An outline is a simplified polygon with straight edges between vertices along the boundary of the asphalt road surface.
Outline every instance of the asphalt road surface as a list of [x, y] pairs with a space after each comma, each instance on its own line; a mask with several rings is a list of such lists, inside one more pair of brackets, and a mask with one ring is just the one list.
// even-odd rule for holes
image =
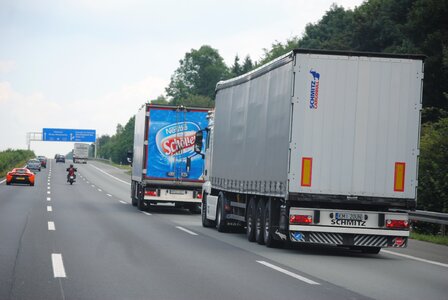
[[7, 186], [0, 179], [0, 299], [239, 299], [448, 299], [448, 247], [412, 241], [407, 249], [382, 251], [379, 255], [365, 254], [342, 249], [307, 247], [290, 247], [282, 249], [271, 249], [247, 241], [244, 233], [222, 233], [201, 226], [200, 215], [194, 215], [185, 210], [160, 206], [143, 213], [130, 205], [130, 177], [121, 170], [105, 164], [94, 162], [78, 166], [78, 180], [72, 187], [67, 183], [65, 170], [68, 164], [57, 163], [53, 160], [36, 176], [36, 186]]

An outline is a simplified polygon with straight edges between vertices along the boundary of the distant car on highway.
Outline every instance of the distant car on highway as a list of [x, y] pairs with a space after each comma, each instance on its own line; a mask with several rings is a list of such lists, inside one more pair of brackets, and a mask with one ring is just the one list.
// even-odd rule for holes
[[28, 169], [31, 171], [41, 171], [41, 162], [37, 159], [32, 159], [27, 162], [26, 167]]
[[38, 156], [37, 158], [41, 163], [41, 167], [46, 168], [47, 162], [47, 158], [44, 156]]
[[12, 183], [29, 184], [30, 186], [34, 186], [35, 182], [35, 175], [29, 169], [25, 168], [14, 168], [13, 170], [7, 173], [6, 178], [6, 183], [7, 185], [11, 185]]
[[56, 163], [60, 162], [65, 163], [65, 156], [63, 155], [57, 155], [56, 158]]

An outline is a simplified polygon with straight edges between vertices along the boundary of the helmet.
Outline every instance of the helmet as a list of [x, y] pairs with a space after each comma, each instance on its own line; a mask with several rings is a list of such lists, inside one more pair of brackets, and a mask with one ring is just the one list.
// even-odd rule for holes
[[73, 164], [70, 164], [70, 167], [73, 167]]

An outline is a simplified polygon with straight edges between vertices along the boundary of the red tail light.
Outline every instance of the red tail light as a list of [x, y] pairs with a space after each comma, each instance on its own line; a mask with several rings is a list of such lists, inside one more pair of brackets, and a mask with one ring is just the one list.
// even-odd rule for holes
[[152, 190], [146, 190], [145, 193], [145, 195], [150, 196], [157, 196], [157, 192], [156, 190], [150, 191]]
[[290, 215], [289, 222], [290, 220], [290, 224], [311, 224], [313, 220], [311, 215]]
[[197, 196], [198, 199], [202, 199], [202, 194], [200, 193], [198, 193]]
[[386, 219], [386, 227], [390, 229], [405, 229], [409, 228], [409, 224], [408, 220], [392, 220], [388, 219], [387, 221]]

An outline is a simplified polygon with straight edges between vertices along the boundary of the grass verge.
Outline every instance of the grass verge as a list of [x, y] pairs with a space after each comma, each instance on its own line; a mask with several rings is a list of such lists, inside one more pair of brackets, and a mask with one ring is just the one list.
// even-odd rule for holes
[[448, 246], [448, 236], [439, 236], [423, 234], [412, 232], [411, 231], [410, 238], [413, 239], [438, 244]]
[[132, 169], [130, 165], [123, 165], [117, 164], [108, 160], [104, 159], [95, 159], [93, 160], [98, 161], [118, 168], [127, 171], [128, 174]]

